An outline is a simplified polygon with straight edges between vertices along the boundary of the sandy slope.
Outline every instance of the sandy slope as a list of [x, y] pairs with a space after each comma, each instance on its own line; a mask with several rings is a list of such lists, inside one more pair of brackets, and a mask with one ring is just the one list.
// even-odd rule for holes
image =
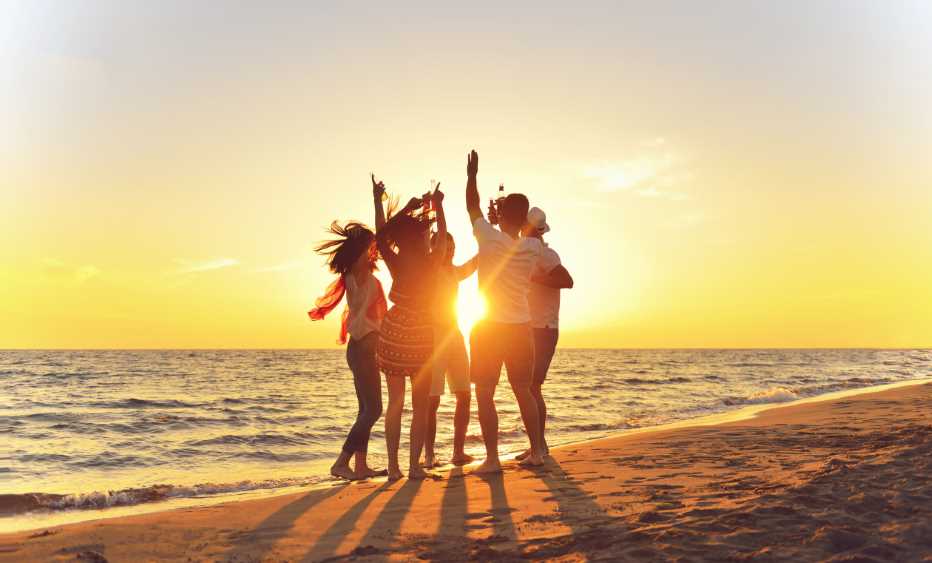
[[443, 560], [544, 558], [549, 560], [628, 559], [739, 559], [932, 560], [932, 384], [928, 384], [769, 410], [752, 420], [618, 437], [559, 449], [545, 469], [536, 472], [510, 467], [505, 474], [484, 480], [455, 469], [439, 481], [353, 484], [300, 494], [77, 524], [44, 531], [0, 536], [0, 560], [151, 560], [312, 561], [343, 558], [369, 560], [426, 558]]

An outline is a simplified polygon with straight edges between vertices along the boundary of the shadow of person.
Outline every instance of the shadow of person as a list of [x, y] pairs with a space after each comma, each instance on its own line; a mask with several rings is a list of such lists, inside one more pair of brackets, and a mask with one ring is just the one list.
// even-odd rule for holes
[[345, 512], [324, 531], [320, 535], [302, 559], [304, 561], [317, 561], [324, 560], [332, 556], [343, 541], [355, 528], [355, 524], [373, 501], [381, 494], [389, 489], [394, 483], [386, 481], [360, 500]]
[[[364, 555], [374, 555], [386, 552], [399, 541], [402, 524], [424, 480], [405, 480], [374, 518], [369, 528], [350, 553]], [[387, 482], [359, 502], [345, 516], [348, 524], [337, 530], [336, 523], [328, 533], [332, 534], [327, 544], [322, 543], [323, 536], [314, 544], [320, 548], [314, 548], [303, 557], [301, 561], [310, 562], [331, 559], [337, 555], [331, 555], [354, 527], [347, 528], [349, 522], [355, 523], [375, 497], [394, 486], [398, 482]]]
[[300, 517], [315, 506], [326, 499], [344, 490], [347, 485], [341, 484], [329, 488], [310, 491], [291, 502], [286, 504], [267, 517], [250, 531], [239, 534], [235, 537], [233, 543], [225, 555], [219, 560], [229, 560], [254, 556], [259, 559], [273, 547], [277, 541], [286, 535]]
[[620, 525], [621, 520], [612, 516], [598, 503], [594, 500], [593, 495], [580, 487], [575, 478], [564, 470], [555, 458], [547, 458], [545, 466], [535, 470], [536, 475], [547, 487], [551, 494], [550, 500], [557, 502], [557, 515], [560, 521], [571, 530], [571, 534], [564, 538], [555, 538], [551, 541], [541, 543], [540, 548], [530, 555], [534, 558], [554, 558], [576, 551], [591, 553], [614, 549], [618, 543], [624, 541], [626, 527]]
[[444, 490], [441, 502], [439, 520], [435, 533], [422, 543], [422, 552], [419, 556], [423, 559], [430, 560], [461, 560], [469, 550], [469, 541], [467, 525], [468, 491], [464, 473], [461, 467], [452, 468], [444, 481]]
[[448, 474], [441, 503], [441, 510], [440, 519], [437, 530], [437, 535], [441, 538], [449, 536], [456, 537], [466, 537], [466, 514], [468, 510], [468, 489], [466, 485], [464, 472], [462, 467], [455, 467]]
[[490, 504], [489, 515], [483, 518], [483, 522], [492, 524], [493, 533], [486, 541], [490, 543], [505, 541], [517, 541], [517, 534], [511, 514], [513, 510], [509, 505], [504, 481], [505, 479], [504, 473], [477, 475], [477, 478], [488, 486], [490, 493]]

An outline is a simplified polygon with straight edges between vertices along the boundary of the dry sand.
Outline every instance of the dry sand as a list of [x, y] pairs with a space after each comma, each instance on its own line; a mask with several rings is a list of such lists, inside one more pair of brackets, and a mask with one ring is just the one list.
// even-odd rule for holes
[[474, 560], [539, 558], [553, 560], [748, 559], [867, 561], [932, 559], [932, 383], [763, 411], [757, 418], [713, 426], [692, 427], [616, 437], [557, 449], [545, 469], [532, 471], [509, 466], [504, 474], [485, 479], [448, 469], [443, 480], [357, 483], [292, 495], [89, 522], [45, 530], [0, 536], [0, 561], [64, 560], [117, 561], [173, 560], [288, 561], [417, 559]]

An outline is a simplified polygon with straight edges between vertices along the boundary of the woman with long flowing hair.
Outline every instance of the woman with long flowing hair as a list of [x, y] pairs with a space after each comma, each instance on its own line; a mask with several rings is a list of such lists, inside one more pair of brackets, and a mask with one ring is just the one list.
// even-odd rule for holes
[[[320, 244], [315, 250], [326, 257], [329, 268], [337, 277], [308, 313], [312, 320], [320, 320], [337, 307], [345, 296], [346, 300], [338, 343], [347, 345], [346, 358], [352, 374], [358, 402], [358, 414], [339, 455], [330, 470], [332, 475], [350, 480], [363, 479], [385, 473], [372, 470], [367, 463], [367, 450], [371, 429], [382, 413], [381, 381], [377, 360], [380, 325], [388, 307], [381, 284], [373, 274], [378, 256], [375, 246], [375, 234], [362, 223], [352, 222], [342, 226], [334, 221], [328, 231], [334, 238]], [[351, 470], [349, 462], [355, 456], [355, 468]], [[377, 197], [377, 205], [381, 211], [381, 198]], [[373, 177], [373, 190], [378, 190]]]
[[[385, 418], [385, 432], [388, 455], [388, 476], [390, 480], [400, 479], [402, 475], [398, 459], [402, 412], [404, 404], [406, 381], [411, 379], [412, 413], [408, 475], [409, 479], [420, 479], [428, 476], [419, 464], [426, 436], [433, 349], [433, 335], [432, 316], [434, 280], [436, 269], [434, 261], [445, 254], [446, 224], [442, 204], [443, 194], [438, 190], [421, 198], [412, 198], [402, 210], [389, 219], [376, 235], [377, 247], [393, 279], [389, 297], [393, 304], [383, 320], [378, 350], [379, 366], [386, 377], [388, 392], [388, 405]], [[439, 235], [444, 243], [432, 253], [429, 243], [430, 209], [436, 212], [436, 219]]]

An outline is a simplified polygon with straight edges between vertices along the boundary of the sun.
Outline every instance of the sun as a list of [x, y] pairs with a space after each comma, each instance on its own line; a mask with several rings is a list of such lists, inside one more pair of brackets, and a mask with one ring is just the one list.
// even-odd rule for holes
[[463, 284], [459, 290], [456, 306], [459, 327], [463, 334], [468, 336], [469, 332], [474, 324], [485, 316], [487, 308], [486, 300], [479, 290], [475, 286]]

